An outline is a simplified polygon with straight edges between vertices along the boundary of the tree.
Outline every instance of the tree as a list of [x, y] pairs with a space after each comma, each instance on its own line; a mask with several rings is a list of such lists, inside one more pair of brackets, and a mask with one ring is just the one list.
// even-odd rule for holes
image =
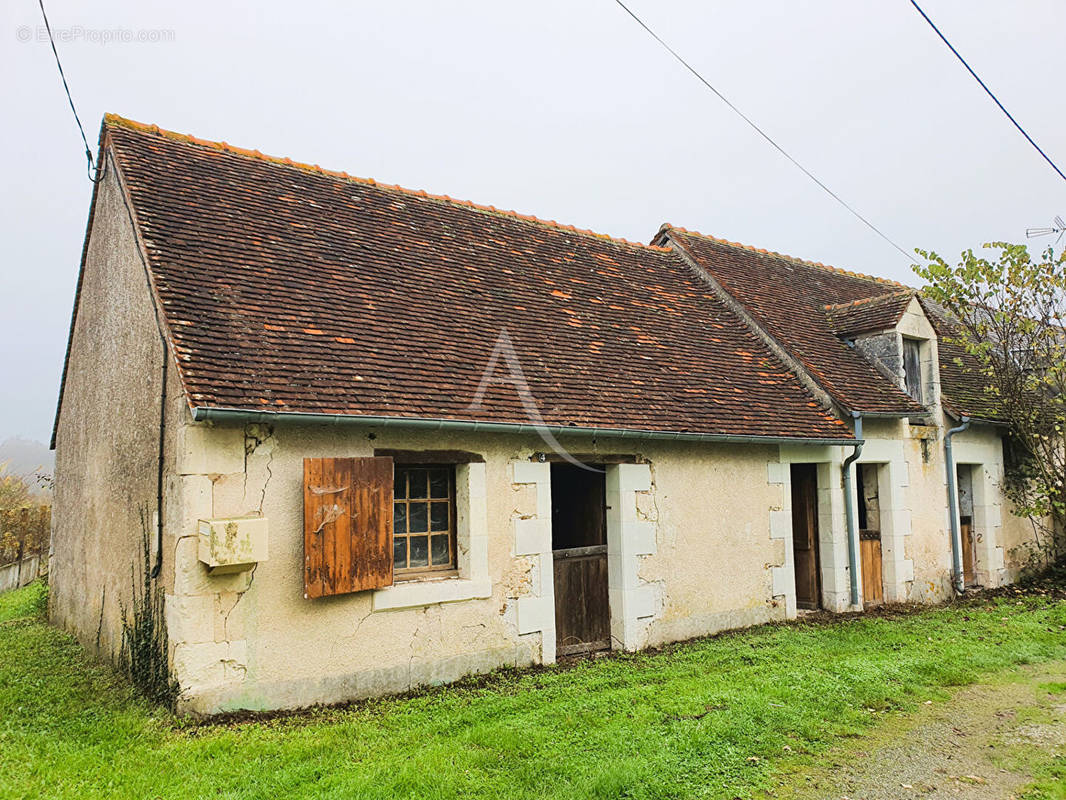
[[5, 509], [17, 508], [27, 504], [32, 500], [30, 488], [20, 476], [8, 473], [8, 463], [4, 462], [0, 464], [0, 510]]
[[945, 310], [952, 333], [946, 340], [964, 351], [955, 363], [982, 381], [990, 408], [995, 408], [995, 416], [1009, 426], [1003, 490], [1012, 503], [1014, 513], [1032, 520], [1037, 533], [1038, 558], [1045, 563], [1062, 551], [1063, 523], [1066, 519], [1066, 452], [1062, 433], [1066, 428], [1066, 335], [1063, 324], [1066, 313], [1066, 259], [1049, 248], [1035, 260], [1024, 245], [996, 242], [984, 246], [990, 257], [980, 257], [971, 250], [963, 252], [959, 264], [951, 266], [934, 252], [916, 251], [928, 262], [914, 269], [928, 284], [922, 293]]

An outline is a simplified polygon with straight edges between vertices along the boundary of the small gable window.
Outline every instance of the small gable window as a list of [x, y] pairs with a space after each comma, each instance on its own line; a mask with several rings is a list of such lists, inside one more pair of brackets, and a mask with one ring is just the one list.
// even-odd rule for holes
[[921, 370], [921, 343], [917, 340], [904, 338], [903, 343], [903, 361], [905, 377], [905, 385], [907, 393], [919, 403], [923, 402]]

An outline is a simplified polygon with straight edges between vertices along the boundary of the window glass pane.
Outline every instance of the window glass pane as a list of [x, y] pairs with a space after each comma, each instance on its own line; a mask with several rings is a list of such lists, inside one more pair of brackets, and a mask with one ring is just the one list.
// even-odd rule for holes
[[424, 532], [428, 531], [428, 522], [427, 518], [428, 510], [428, 503], [424, 502], [410, 502], [408, 514], [409, 529], [412, 533], [417, 532]]
[[419, 567], [425, 567], [429, 565], [428, 556], [429, 536], [411, 536], [409, 540], [410, 542], [410, 567], [414, 568]]
[[429, 477], [430, 487], [430, 496], [433, 498], [449, 498], [449, 476], [447, 470], [432, 470]]
[[424, 470], [412, 470], [408, 472], [409, 492], [409, 497], [414, 498], [427, 498], [427, 493], [428, 471]]
[[407, 531], [406, 511], [407, 507], [405, 503], [394, 503], [394, 534], [405, 534]]
[[433, 502], [431, 505], [431, 525], [430, 530], [435, 531], [445, 531], [449, 529], [449, 509], [450, 503], [446, 501], [442, 502]]
[[407, 538], [398, 536], [394, 538], [394, 569], [402, 569], [406, 568], [406, 546]]
[[433, 565], [438, 566], [448, 564], [450, 560], [449, 547], [449, 535], [437, 535], [432, 537], [432, 561]]
[[406, 497], [406, 472], [402, 470], [396, 470], [394, 474], [394, 497], [399, 499]]

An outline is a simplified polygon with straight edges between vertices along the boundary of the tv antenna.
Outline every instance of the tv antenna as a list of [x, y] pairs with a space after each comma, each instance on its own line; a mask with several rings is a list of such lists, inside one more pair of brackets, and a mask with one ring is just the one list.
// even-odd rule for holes
[[1027, 238], [1054, 235], [1058, 235], [1055, 241], [1056, 246], [1060, 242], [1066, 232], [1066, 223], [1061, 216], [1056, 215], [1053, 220], [1052, 226], [1048, 227], [1026, 228], [1026, 234]]

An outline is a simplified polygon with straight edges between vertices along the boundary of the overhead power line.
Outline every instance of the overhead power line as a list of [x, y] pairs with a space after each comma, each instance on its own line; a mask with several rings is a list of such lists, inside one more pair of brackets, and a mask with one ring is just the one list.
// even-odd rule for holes
[[65, 92], [84, 144], [89, 178], [95, 182], [99, 179], [100, 171], [96, 169], [93, 156], [82, 124], [74, 103], [64, 71], [58, 54], [48, 18], [42, 0], [38, 0], [42, 16]]
[[913, 6], [971, 75], [1017, 129], [1033, 147], [1062, 179], [1066, 181], [1066, 175], [1039, 146], [1003, 105], [997, 97], [971, 67], [929, 17], [921, 8], [915, 0], [910, 0]]
[[776, 150], [825, 192], [872, 231], [911, 261], [917, 263], [915, 258], [890, 238], [857, 210], [833, 191], [780, 145], [768, 134], [728, 99], [676, 51], [652, 30], [648, 25], [620, 0], [614, 1], [642, 28], [687, 70]]

